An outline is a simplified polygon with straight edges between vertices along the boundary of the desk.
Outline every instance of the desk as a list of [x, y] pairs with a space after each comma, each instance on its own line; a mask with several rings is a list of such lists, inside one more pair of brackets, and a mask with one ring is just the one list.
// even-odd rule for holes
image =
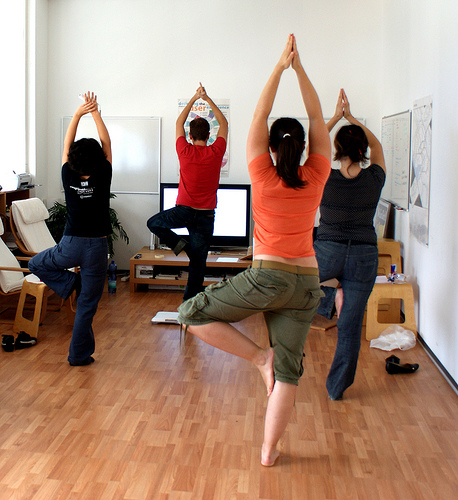
[[[130, 292], [136, 292], [139, 285], [156, 285], [165, 288], [168, 286], [185, 286], [187, 282], [187, 278], [179, 278], [180, 271], [185, 271], [189, 264], [189, 260], [184, 251], [177, 256], [170, 250], [150, 250], [147, 245], [137, 252], [130, 260]], [[209, 254], [207, 258], [207, 271], [210, 275], [212, 272], [217, 274], [232, 275], [242, 271], [251, 266], [251, 260], [240, 260], [245, 255], [241, 249], [240, 253], [232, 252], [223, 252], [220, 254]], [[215, 275], [215, 279], [210, 278], [204, 282], [204, 287], [219, 280]], [[137, 277], [138, 266], [140, 266], [144, 272], [144, 277]], [[171, 277], [161, 279], [158, 268], [162, 274], [165, 270]], [[136, 254], [142, 254], [141, 258], [135, 259]]]
[[30, 190], [28, 189], [18, 189], [20, 190], [8, 191], [0, 191], [0, 215], [6, 216], [10, 206], [13, 201], [27, 199], [29, 198]]
[[8, 220], [9, 216], [9, 209], [13, 201], [20, 200], [28, 199], [30, 195], [30, 189], [18, 189], [20, 190], [8, 191], [0, 191], [0, 215], [5, 225], [3, 239], [6, 240], [6, 233], [10, 231]]

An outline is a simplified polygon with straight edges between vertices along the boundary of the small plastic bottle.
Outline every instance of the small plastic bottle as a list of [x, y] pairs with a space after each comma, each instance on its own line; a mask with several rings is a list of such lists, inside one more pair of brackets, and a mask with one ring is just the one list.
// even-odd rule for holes
[[397, 276], [396, 269], [396, 264], [392, 264], [391, 267], [391, 271], [388, 278], [388, 281], [394, 284]]
[[115, 260], [112, 260], [108, 268], [108, 293], [116, 293], [117, 283], [117, 266], [114, 261]]

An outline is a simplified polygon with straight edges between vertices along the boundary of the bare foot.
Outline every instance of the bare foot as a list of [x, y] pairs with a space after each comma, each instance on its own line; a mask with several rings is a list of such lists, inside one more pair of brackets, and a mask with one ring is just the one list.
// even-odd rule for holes
[[270, 453], [265, 453], [264, 450], [264, 446], [263, 444], [261, 455], [261, 464], [265, 467], [271, 467], [275, 465], [275, 463], [279, 456], [280, 452], [276, 449], [272, 450]]
[[335, 303], [337, 315], [338, 318], [340, 315], [343, 304], [343, 292], [342, 288], [337, 288], [336, 292]]
[[266, 386], [267, 390], [267, 396], [269, 397], [272, 392], [275, 382], [273, 368], [274, 353], [273, 348], [269, 347], [263, 350], [263, 354], [259, 356], [258, 360], [254, 363], [260, 372]]

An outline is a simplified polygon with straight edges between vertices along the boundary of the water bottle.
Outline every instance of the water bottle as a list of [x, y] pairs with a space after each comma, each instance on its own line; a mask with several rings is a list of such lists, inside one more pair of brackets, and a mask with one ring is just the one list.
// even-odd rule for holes
[[117, 281], [117, 266], [114, 261], [115, 260], [112, 260], [108, 268], [108, 293], [116, 293]]

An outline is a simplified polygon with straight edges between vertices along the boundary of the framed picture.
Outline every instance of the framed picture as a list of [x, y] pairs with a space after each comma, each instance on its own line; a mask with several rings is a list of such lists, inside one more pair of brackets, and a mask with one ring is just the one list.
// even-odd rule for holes
[[391, 203], [381, 198], [379, 201], [374, 218], [374, 227], [377, 235], [377, 239], [381, 239], [386, 236], [386, 232], [387, 222], [389, 217], [389, 213], [391, 208]]

